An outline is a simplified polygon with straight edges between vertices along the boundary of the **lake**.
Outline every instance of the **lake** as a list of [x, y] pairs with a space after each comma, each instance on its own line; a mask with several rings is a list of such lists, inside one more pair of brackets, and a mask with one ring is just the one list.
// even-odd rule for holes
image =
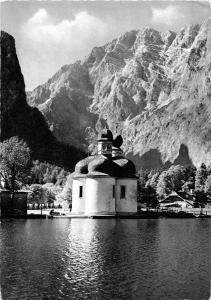
[[209, 300], [210, 290], [211, 219], [141, 219], [135, 220], [119, 219], [66, 219], [8, 220], [1, 220], [0, 231], [1, 271], [1, 291], [3, 300], [16, 299], [122, 299], [190, 299]]

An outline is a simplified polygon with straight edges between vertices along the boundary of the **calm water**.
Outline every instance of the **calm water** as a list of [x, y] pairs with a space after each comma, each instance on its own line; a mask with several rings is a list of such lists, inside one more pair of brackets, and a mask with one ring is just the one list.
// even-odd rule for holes
[[56, 220], [2, 220], [0, 227], [1, 273], [1, 291], [3, 300], [16, 299], [148, 299], [208, 299], [210, 294], [210, 281], [211, 219], [179, 219], [141, 220], [103, 220], [81, 219], [58, 219]]

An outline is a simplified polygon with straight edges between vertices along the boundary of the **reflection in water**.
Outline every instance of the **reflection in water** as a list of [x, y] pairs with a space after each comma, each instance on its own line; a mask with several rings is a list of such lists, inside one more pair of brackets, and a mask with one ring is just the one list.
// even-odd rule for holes
[[[88, 219], [84, 220], [72, 219], [69, 229], [69, 244], [66, 249], [67, 267], [65, 271], [64, 277], [68, 280], [77, 284], [77, 288], [75, 296], [79, 297], [91, 293], [93, 297], [102, 297], [107, 295], [113, 297], [130, 295], [133, 290], [135, 290], [136, 279], [135, 261], [137, 257], [138, 246], [137, 245], [136, 240], [128, 240], [127, 246], [125, 243], [125, 237], [136, 235], [137, 231], [137, 221], [130, 222], [111, 220], [92, 220]], [[66, 284], [63, 288], [63, 294], [68, 295], [68, 289]], [[131, 280], [130, 291], [125, 283]], [[74, 247], [72, 247], [72, 241], [75, 240]], [[119, 278], [119, 282], [118, 284], [117, 278]], [[69, 260], [70, 257], [74, 259]]]
[[2, 220], [0, 235], [2, 259], [1, 264], [2, 299], [112, 299], [208, 299], [209, 293], [209, 272], [210, 238], [211, 224], [210, 220], [175, 220], [171, 219], [149, 220], [119, 220], [111, 219], [107, 220], [79, 219], [59, 219], [55, 220]]

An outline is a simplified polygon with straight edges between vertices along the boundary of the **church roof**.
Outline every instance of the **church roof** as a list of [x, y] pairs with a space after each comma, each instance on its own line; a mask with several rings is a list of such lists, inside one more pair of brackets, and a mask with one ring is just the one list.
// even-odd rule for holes
[[136, 171], [135, 166], [132, 161], [129, 160], [123, 157], [107, 157], [103, 155], [93, 155], [95, 156], [90, 156], [78, 162], [75, 167], [75, 171], [72, 175], [73, 178], [76, 177], [102, 176], [107, 176], [123, 178], [136, 178]]
[[[114, 139], [112, 132], [108, 129], [101, 133], [98, 139], [98, 155], [90, 156], [78, 162], [75, 167], [75, 171], [72, 175], [73, 178], [79, 177], [102, 176], [108, 176], [120, 178], [136, 178], [136, 171], [135, 166], [132, 161], [127, 159], [122, 156], [122, 151], [120, 147], [123, 143], [123, 139], [121, 135], [117, 135]], [[113, 145], [112, 147], [108, 147], [108, 143]]]

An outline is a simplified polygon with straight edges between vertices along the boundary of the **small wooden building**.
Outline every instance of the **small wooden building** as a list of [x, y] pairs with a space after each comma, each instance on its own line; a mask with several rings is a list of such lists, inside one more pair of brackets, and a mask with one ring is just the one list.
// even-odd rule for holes
[[1, 218], [10, 217], [23, 217], [27, 216], [27, 199], [28, 191], [21, 190], [15, 192], [14, 199], [12, 199], [10, 190], [5, 189], [0, 189], [0, 216]]
[[175, 192], [173, 192], [163, 200], [160, 203], [160, 207], [163, 208], [173, 207], [185, 208], [193, 208], [193, 201], [184, 199]]

